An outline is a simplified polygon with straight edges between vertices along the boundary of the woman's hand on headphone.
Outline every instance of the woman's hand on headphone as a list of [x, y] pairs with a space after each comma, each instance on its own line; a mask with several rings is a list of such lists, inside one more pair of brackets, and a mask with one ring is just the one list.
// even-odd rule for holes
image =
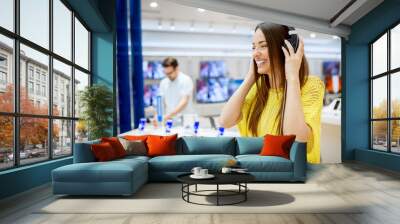
[[293, 47], [288, 40], [285, 40], [285, 45], [287, 46], [287, 50], [286, 48], [282, 46], [282, 49], [285, 56], [285, 73], [286, 79], [288, 82], [293, 81], [299, 81], [299, 71], [301, 66], [302, 60], [304, 53], [304, 43], [302, 38], [300, 38], [299, 42], [299, 46], [297, 52], [294, 51]]
[[252, 56], [249, 64], [249, 69], [247, 75], [247, 77], [245, 78], [249, 79], [250, 82], [253, 83], [255, 82], [254, 65], [255, 64], [254, 59]]

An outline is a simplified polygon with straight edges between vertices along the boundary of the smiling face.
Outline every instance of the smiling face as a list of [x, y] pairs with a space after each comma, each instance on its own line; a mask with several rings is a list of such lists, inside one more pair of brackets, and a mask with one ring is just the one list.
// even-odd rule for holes
[[267, 42], [263, 32], [262, 33], [261, 29], [257, 29], [253, 36], [252, 49], [253, 49], [252, 54], [254, 60], [255, 60], [257, 68], [257, 72], [264, 75], [266, 74], [270, 74], [271, 71], [270, 66], [270, 61]]

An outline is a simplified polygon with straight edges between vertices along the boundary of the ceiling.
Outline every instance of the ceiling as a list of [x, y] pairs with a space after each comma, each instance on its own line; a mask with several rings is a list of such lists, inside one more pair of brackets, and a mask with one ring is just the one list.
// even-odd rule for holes
[[[149, 17], [152, 12], [153, 16], [170, 17], [192, 18], [194, 17], [198, 20], [212, 20], [221, 19], [214, 13], [219, 12], [225, 14], [225, 19], [237, 20], [238, 23], [247, 23], [245, 18], [257, 21], [268, 21], [274, 23], [288, 25], [307, 30], [346, 37], [350, 34], [352, 24], [359, 20], [363, 16], [384, 1], [382, 0], [287, 0], [212, 0], [168, 0], [160, 2], [161, 7], [170, 7], [168, 2], [192, 7], [192, 10], [185, 9], [174, 11], [167, 11], [165, 12], [161, 9], [159, 13], [151, 10], [149, 6], [150, 0], [143, 0], [144, 15]], [[196, 8], [203, 8], [210, 12], [207, 16], [201, 15], [196, 11]]]
[[[199, 33], [210, 33], [210, 27], [212, 25], [214, 34], [221, 33], [219, 34], [242, 35], [250, 36], [254, 31], [254, 27], [261, 21], [223, 13], [206, 10], [205, 12], [199, 12], [197, 8], [183, 5], [165, 0], [142, 0], [142, 30], [147, 31], [182, 32]], [[297, 28], [296, 30], [299, 35], [305, 38], [309, 38], [312, 33], [316, 34], [316, 39], [331, 40], [333, 39], [333, 35], [313, 32], [309, 30], [301, 29]], [[158, 7], [154, 8], [150, 7], [150, 3], [154, 1], [158, 3]], [[172, 22], [176, 28], [173, 31], [168, 28]], [[159, 24], [164, 28], [162, 30], [158, 29]], [[190, 29], [191, 25], [196, 28], [191, 31]], [[232, 29], [237, 29], [237, 32], [232, 32]], [[278, 1], [267, 1], [270, 2], [274, 2], [277, 4]], [[318, 0], [306, 0], [310, 2]], [[254, 4], [258, 1], [253, 1], [252, 4]], [[239, 0], [230, 0], [234, 2]], [[309, 42], [313, 42], [310, 38]], [[258, 2], [265, 2], [261, 0]]]
[[[255, 26], [263, 20], [260, 20], [208, 10], [199, 13], [199, 8], [180, 4], [174, 1], [166, 0], [142, 0], [142, 28], [143, 52], [145, 56], [174, 55], [188, 55], [195, 56], [197, 55], [243, 57], [248, 56], [251, 48], [250, 44], [254, 31]], [[316, 32], [296, 27], [296, 31], [300, 36], [304, 38], [306, 53], [317, 58], [340, 58], [340, 50], [341, 42], [337, 35]], [[158, 2], [158, 7], [154, 8], [150, 7], [150, 2]]]
[[[196, 7], [192, 7], [179, 4], [165, 0], [142, 0], [142, 19], [161, 19], [164, 21], [169, 21], [173, 19], [177, 21], [192, 21], [192, 20], [204, 22], [229, 23], [236, 23], [240, 25], [246, 25], [244, 26], [252, 25], [256, 22], [252, 19], [250, 19], [232, 15], [216, 12], [210, 11], [208, 10], [203, 13], [199, 12]], [[156, 8], [151, 8], [150, 5], [151, 2], [157, 2], [159, 6]]]
[[330, 20], [333, 16], [349, 3], [352, 0], [306, 0], [296, 1], [295, 5], [293, 0], [253, 0], [249, 1], [237, 0], [225, 0], [228, 2], [232, 2], [242, 4], [246, 3], [246, 4], [251, 6], [271, 9], [279, 11], [286, 12], [298, 15], [320, 19], [326, 20]]

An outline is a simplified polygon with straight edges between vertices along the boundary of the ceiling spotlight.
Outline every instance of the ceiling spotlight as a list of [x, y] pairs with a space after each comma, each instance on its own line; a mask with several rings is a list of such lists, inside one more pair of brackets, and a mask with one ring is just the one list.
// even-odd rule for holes
[[199, 8], [197, 8], [197, 11], [201, 13], [205, 12], [205, 9]]
[[150, 5], [151, 8], [157, 8], [158, 7], [158, 3], [156, 2], [151, 2]]
[[310, 33], [310, 37], [313, 38], [317, 37], [316, 36], [316, 34], [314, 33]]
[[335, 35], [331, 37], [336, 40], [339, 39], [340, 39], [340, 37]]

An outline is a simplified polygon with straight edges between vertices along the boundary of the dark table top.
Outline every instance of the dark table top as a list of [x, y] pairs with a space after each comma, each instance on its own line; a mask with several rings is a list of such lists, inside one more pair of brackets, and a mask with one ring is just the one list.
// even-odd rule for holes
[[193, 173], [188, 173], [186, 174], [178, 175], [177, 180], [183, 183], [190, 184], [227, 184], [246, 183], [251, 182], [255, 180], [254, 176], [248, 173], [229, 173], [225, 174], [221, 173], [211, 173], [216, 177], [209, 179], [194, 179], [189, 176]]

